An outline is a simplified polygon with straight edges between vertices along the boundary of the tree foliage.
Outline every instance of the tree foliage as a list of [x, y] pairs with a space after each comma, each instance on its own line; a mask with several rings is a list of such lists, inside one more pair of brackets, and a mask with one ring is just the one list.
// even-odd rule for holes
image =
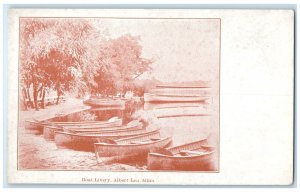
[[117, 93], [124, 94], [126, 90], [132, 89], [134, 79], [146, 71], [150, 70], [150, 65], [153, 61], [142, 57], [142, 48], [139, 42], [139, 38], [127, 34], [115, 39], [105, 39], [101, 35], [93, 26], [88, 19], [77, 19], [63, 18], [59, 19], [33, 18], [22, 18], [20, 21], [20, 66], [21, 84], [27, 91], [27, 98], [31, 99], [28, 90], [32, 86], [33, 98], [33, 102], [36, 109], [38, 108], [38, 95], [40, 91], [45, 98], [45, 89], [48, 88], [54, 89], [57, 93], [58, 97], [66, 91], [75, 91], [80, 95], [87, 91], [93, 94], [100, 93], [106, 95], [113, 95]]
[[124, 94], [128, 90], [132, 89], [134, 79], [141, 75], [146, 71], [151, 70], [150, 65], [153, 61], [149, 59], [144, 59], [141, 52], [142, 48], [138, 42], [139, 38], [128, 34], [115, 39], [111, 39], [106, 42], [100, 49], [99, 59], [99, 63], [101, 63], [101, 66], [96, 77], [98, 84], [97, 90], [104, 90], [112, 92], [118, 92]]

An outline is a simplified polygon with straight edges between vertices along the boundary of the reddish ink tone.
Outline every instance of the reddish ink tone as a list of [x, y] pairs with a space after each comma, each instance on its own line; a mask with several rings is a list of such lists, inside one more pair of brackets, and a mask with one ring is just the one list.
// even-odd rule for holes
[[219, 72], [220, 50], [220, 19], [114, 19], [92, 18], [20, 18], [19, 45], [19, 117], [18, 140], [18, 170], [94, 170], [117, 171], [194, 171], [215, 172], [219, 171]]

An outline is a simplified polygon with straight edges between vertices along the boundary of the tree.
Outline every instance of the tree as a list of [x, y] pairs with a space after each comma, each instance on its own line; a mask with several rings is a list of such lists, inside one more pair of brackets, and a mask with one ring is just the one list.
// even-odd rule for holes
[[88, 20], [68, 19], [36, 19], [21, 19], [20, 24], [20, 43], [21, 61], [22, 81], [25, 86], [33, 84], [33, 93], [35, 108], [38, 109], [38, 103], [37, 98], [39, 90], [42, 94], [42, 106], [44, 105], [45, 87], [50, 87], [57, 91], [57, 104], [62, 93], [71, 89], [74, 85], [74, 81], [82, 81], [81, 76], [79, 75], [83, 68], [88, 68], [86, 62], [92, 61], [89, 59], [87, 60], [85, 56], [87, 48], [86, 42], [94, 31]]
[[98, 83], [96, 90], [103, 92], [114, 93], [118, 92], [124, 94], [128, 90], [132, 89], [134, 85], [133, 83], [134, 79], [138, 77], [145, 72], [151, 69], [150, 65], [153, 61], [153, 60], [142, 58], [142, 48], [139, 42], [139, 38], [128, 34], [115, 39], [110, 39], [103, 43], [100, 49], [99, 59], [98, 59], [101, 64], [96, 76], [95, 75], [95, 79]]
[[36, 34], [42, 31], [46, 28], [46, 24], [38, 21], [34, 19], [20, 19], [20, 68], [21, 82], [20, 80], [21, 85], [26, 91], [25, 95], [26, 95], [32, 108], [34, 107], [31, 99], [30, 92], [30, 86], [33, 85], [33, 89], [34, 103], [36, 110], [37, 108], [37, 98], [36, 90], [37, 92], [36, 85], [38, 84], [39, 76], [37, 73], [37, 68], [38, 66], [33, 57], [33, 51], [31, 48], [30, 41], [34, 38]]
[[[20, 65], [21, 83], [26, 91], [29, 102], [34, 104], [34, 108], [38, 109], [39, 99], [43, 108], [47, 88], [54, 89], [57, 93], [57, 104], [61, 95], [66, 91], [76, 91], [80, 95], [87, 91], [95, 94], [100, 93], [107, 95], [114, 95], [117, 93], [125, 94], [126, 90], [130, 90], [134, 85], [133, 80], [150, 69], [150, 65], [153, 61], [142, 57], [142, 48], [139, 42], [139, 38], [129, 35], [124, 35], [115, 39], [104, 39], [99, 32], [94, 28], [89, 19], [81, 19], [63, 18], [59, 19], [45, 18], [20, 18]], [[29, 92], [32, 86], [33, 103]]]

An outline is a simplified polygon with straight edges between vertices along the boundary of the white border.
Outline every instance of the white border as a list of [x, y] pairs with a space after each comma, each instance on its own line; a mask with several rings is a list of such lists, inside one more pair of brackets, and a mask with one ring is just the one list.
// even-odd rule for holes
[[[291, 51], [292, 39], [287, 38], [288, 42], [285, 46], [288, 50], [286, 57], [285, 63], [276, 63], [278, 68], [283, 69], [283, 74], [288, 76], [287, 81], [281, 82], [281, 86], [284, 87], [281, 91], [276, 90], [276, 86], [269, 86], [269, 82], [264, 81], [258, 88], [248, 81], [241, 84], [236, 84], [236, 77], [240, 77], [236, 72], [245, 72], [243, 66], [242, 68], [225, 60], [222, 54], [221, 60], [221, 140], [221, 170], [220, 174], [196, 174], [176, 173], [176, 177], [171, 173], [158, 174], [156, 173], [138, 173], [138, 177], [142, 176], [155, 178], [160, 180], [158, 184], [289, 184], [291, 181], [292, 168], [290, 164], [285, 164], [292, 161], [291, 150], [292, 123], [291, 119], [292, 111], [292, 104], [291, 100], [293, 95], [292, 82], [293, 63], [292, 60], [293, 55], [288, 55]], [[284, 168], [284, 174], [280, 174], [272, 169], [267, 172], [263, 171], [259, 174], [254, 172], [246, 176], [243, 174], [244, 166], [240, 167], [236, 165], [239, 161], [230, 162], [232, 155], [236, 158], [240, 155], [245, 155], [244, 149], [256, 153], [260, 146], [255, 146], [251, 149], [248, 145], [244, 146], [242, 142], [248, 141], [245, 136], [251, 134], [257, 137], [261, 136], [260, 131], [265, 131], [267, 134], [275, 131], [277, 127], [279, 132], [271, 134], [272, 143], [281, 149], [287, 151], [284, 155], [284, 159], [275, 159], [276, 163], [272, 164], [272, 168]], [[107, 15], [112, 16], [124, 15], [133, 16], [137, 15], [141, 17], [146, 15], [152, 17], [158, 16], [181, 17], [221, 17], [225, 23], [232, 21], [232, 18], [243, 17], [233, 20], [239, 24], [243, 25], [245, 15], [249, 14], [254, 15], [248, 12], [233, 10], [222, 11], [218, 10], [203, 10], [199, 11], [195, 10], [187, 11], [179, 10], [169, 10], [165, 12], [161, 12], [156, 10], [106, 10], [102, 10], [101, 13], [94, 10], [89, 10], [89, 16], [95, 15], [99, 16], [103, 16]], [[265, 115], [264, 112], [271, 112], [271, 118], [278, 117], [278, 119], [272, 119], [272, 129], [263, 126], [270, 126], [271, 121], [266, 120], [266, 122], [258, 122], [259, 129], [251, 130], [238, 130], [229, 126], [235, 123], [226, 121], [225, 117], [230, 118], [227, 114], [229, 108], [228, 104], [234, 104], [233, 101], [242, 102], [238, 104], [250, 101], [245, 107], [250, 110], [251, 115]], [[74, 183], [74, 172], [67, 172], [56, 174], [54, 178], [46, 172], [40, 172], [37, 174], [30, 172], [30, 174], [20, 171], [16, 173], [9, 163], [9, 174], [13, 176], [13, 181], [21, 181], [25, 178], [36, 179], [35, 182]], [[77, 10], [75, 15], [73, 10], [68, 12], [53, 10], [44, 10], [40, 11], [36, 10], [28, 10], [27, 14], [42, 16], [47, 16], [55, 14], [61, 14], [71, 16], [85, 15], [87, 13], [83, 10]], [[222, 49], [226, 50], [226, 46], [231, 46], [237, 42], [231, 42], [227, 32], [238, 32], [233, 29], [226, 28], [227, 23], [223, 31], [224, 25], [222, 25]], [[16, 67], [15, 55], [9, 55], [9, 65], [10, 69], [9, 73], [11, 78], [15, 77]], [[11, 131], [9, 142], [9, 154], [11, 154], [9, 162], [15, 162], [13, 155], [16, 151], [12, 148], [15, 136]], [[293, 12], [278, 11], [274, 16], [274, 12], [270, 11], [263, 14], [270, 14], [274, 17], [288, 15], [288, 24], [290, 24]], [[266, 106], [255, 114], [251, 105], [258, 107], [256, 103], [252, 103], [253, 99], [258, 99], [261, 105]], [[232, 152], [227, 146], [236, 147], [235, 143], [243, 145], [234, 151], [238, 154], [233, 153], [229, 155], [225, 152]], [[235, 172], [235, 170], [224, 170], [224, 166], [232, 165], [236, 168], [243, 168]], [[274, 103], [279, 103], [278, 108], [283, 113], [271, 111]], [[132, 177], [136, 174], [123, 172], [118, 174], [119, 176]], [[253, 68], [249, 68], [247, 72], [257, 74], [259, 69], [255, 69], [256, 65]], [[286, 25], [282, 30], [286, 30], [292, 34], [293, 30], [290, 25]], [[16, 48], [18, 44], [11, 38], [9, 44]], [[227, 130], [239, 131], [233, 134], [241, 138], [234, 138]], [[262, 162], [271, 162], [271, 156], [268, 154]], [[276, 144], [277, 139], [283, 139], [284, 146]], [[225, 55], [225, 59], [233, 59], [234, 57], [227, 52]], [[10, 113], [9, 127], [15, 126]], [[276, 80], [281, 78], [276, 74], [270, 78], [278, 83]], [[16, 90], [12, 89], [9, 93], [10, 100], [15, 99], [11, 93]], [[279, 177], [265, 178], [272, 175], [272, 170]], [[9, 103], [11, 110], [15, 109], [14, 102]], [[88, 172], [89, 175], [99, 174], [99, 172]], [[248, 57], [245, 66], [253, 59]], [[251, 121], [241, 114], [241, 119]], [[282, 130], [282, 123], [286, 126], [286, 130]], [[238, 87], [232, 87], [231, 83], [235, 83]], [[63, 182], [58, 180], [61, 177], [65, 178]], [[275, 155], [278, 148], [270, 154]], [[263, 144], [263, 138], [257, 140]], [[253, 168], [261, 165], [252, 164]], [[272, 72], [273, 68], [266, 68]], [[23, 13], [14, 13], [21, 16]], [[16, 52], [10, 49], [11, 54]], [[233, 74], [232, 67], [236, 71]], [[226, 73], [222, 73], [222, 69], [226, 71]], [[227, 141], [230, 139], [237, 139], [232, 141]], [[223, 32], [225, 32], [225, 41], [224, 38]], [[233, 52], [239, 55], [242, 53]], [[271, 103], [264, 103], [269, 100]], [[10, 22], [10, 27], [14, 25]], [[235, 75], [229, 77], [228, 74]], [[14, 82], [12, 78], [9, 82]], [[278, 122], [273, 125], [273, 121]], [[241, 161], [246, 160], [241, 157]], [[11, 34], [15, 31], [10, 30]], [[262, 155], [261, 150], [258, 154]], [[244, 162], [239, 162], [243, 165]], [[48, 179], [43, 181], [43, 178]], [[273, 18], [271, 21], [275, 22]], [[251, 163], [257, 163], [256, 161]]]

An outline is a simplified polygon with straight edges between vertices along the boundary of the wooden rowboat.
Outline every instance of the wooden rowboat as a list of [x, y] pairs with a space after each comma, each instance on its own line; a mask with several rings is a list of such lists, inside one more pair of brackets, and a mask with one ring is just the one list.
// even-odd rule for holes
[[50, 140], [54, 140], [54, 133], [57, 131], [63, 131], [63, 127], [50, 125], [46, 125], [45, 127], [44, 125], [43, 134], [44, 139], [50, 141]]
[[30, 132], [38, 134], [42, 134], [43, 133], [44, 121], [30, 120], [26, 120], [25, 123], [25, 129]]
[[85, 104], [93, 107], [117, 107], [124, 108], [125, 106], [125, 101], [120, 99], [106, 98], [91, 98], [82, 102]]
[[121, 126], [123, 122], [121, 118], [115, 117], [112, 118], [106, 121], [102, 121], [88, 122], [83, 121], [81, 122], [49, 122], [45, 125], [49, 125], [56, 126], [54, 125], [61, 126], [62, 126], [66, 128], [89, 128], [96, 127], [94, 128], [107, 127], [112, 127]]
[[58, 148], [67, 148], [82, 151], [94, 151], [94, 143], [106, 141], [107, 139], [111, 139], [114, 140], [129, 137], [151, 134], [154, 132], [159, 132], [159, 129], [148, 131], [141, 129], [137, 130], [132, 130], [130, 131], [126, 130], [118, 131], [119, 132], [100, 133], [86, 134], [62, 132], [58, 131], [59, 132], [55, 132], [54, 139], [55, 143]]
[[135, 163], [146, 162], [147, 158], [147, 154], [155, 147], [166, 147], [171, 143], [172, 139], [171, 137], [160, 138], [159, 132], [154, 132], [151, 134], [145, 135], [141, 135], [124, 139], [120, 139], [108, 142], [96, 143], [94, 144], [96, 157], [99, 164], [106, 164], [120, 162], [128, 162]]
[[207, 96], [211, 95], [211, 88], [195, 87], [156, 87], [158, 88], [151, 89], [150, 88], [149, 93], [153, 94], [169, 96], [167, 95], [174, 95], [191, 96]]
[[206, 96], [194, 96], [176, 95], [162, 95], [147, 93], [145, 93], [144, 96], [144, 100], [145, 102], [156, 103], [173, 102], [203, 102], [210, 99], [210, 97]]
[[73, 133], [92, 133], [111, 132], [115, 132], [124, 130], [131, 131], [129, 130], [134, 130], [143, 129], [142, 125], [143, 124], [136, 120], [129, 122], [128, 124], [123, 126], [109, 127], [102, 127], [82, 128], [66, 128], [63, 126], [45, 126], [44, 129], [43, 135], [46, 140], [54, 140], [54, 135], [55, 131], [63, 131]]
[[216, 169], [214, 165], [214, 160], [215, 148], [207, 146], [207, 140], [205, 139], [199, 141], [179, 146], [170, 148], [162, 149], [155, 149], [150, 153], [148, 154], [147, 163], [147, 168], [150, 170], [171, 170], [194, 171], [215, 171]]
[[83, 133], [96, 132], [106, 130], [115, 130], [120, 129], [118, 130], [134, 128], [142, 126], [142, 123], [138, 120], [134, 120], [123, 126], [112, 126], [106, 127], [102, 126], [96, 127], [80, 127], [80, 126], [72, 128], [64, 126], [62, 126], [64, 130], [64, 131], [76, 133]]
[[205, 104], [199, 103], [194, 103], [188, 102], [182, 103], [176, 102], [170, 103], [164, 102], [166, 103], [152, 103], [146, 102], [148, 103], [144, 103], [144, 110], [162, 110], [166, 109], [167, 110], [172, 109], [170, 110], [175, 109], [175, 110], [178, 109], [197, 108], [205, 106]]
[[114, 117], [106, 121], [90, 121], [70, 122], [52, 122], [46, 121], [30, 120], [26, 120], [25, 123], [25, 129], [31, 131], [42, 134], [45, 126], [62, 126], [71, 128], [74, 127], [83, 127], [81, 128], [88, 127], [104, 127], [121, 126], [122, 124], [122, 119], [121, 119], [117, 117]]

